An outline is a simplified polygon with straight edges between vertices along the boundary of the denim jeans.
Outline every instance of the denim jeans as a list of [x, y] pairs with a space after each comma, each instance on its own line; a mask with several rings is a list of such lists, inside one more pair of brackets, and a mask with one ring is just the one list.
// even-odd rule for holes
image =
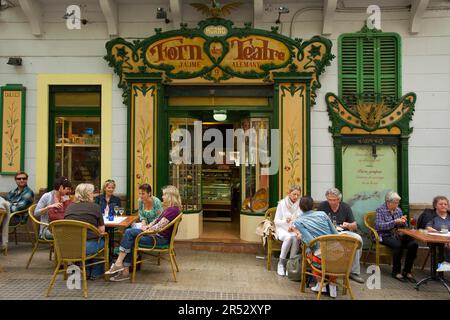
[[[143, 232], [141, 229], [135, 228], [131, 228], [126, 230], [120, 245], [120, 252], [126, 252], [127, 254], [124, 260], [124, 266], [130, 266], [132, 262], [132, 251], [134, 246], [135, 240], [138, 235]], [[149, 236], [144, 236], [140, 239], [139, 244], [143, 245], [152, 246], [154, 245], [154, 239], [156, 239], [156, 246], [161, 245], [165, 245], [169, 243], [169, 240], [162, 237], [156, 234], [155, 237]]]
[[[104, 248], [104, 239], [101, 239], [97, 240], [88, 240], [86, 243], [86, 253], [87, 255], [91, 255]], [[104, 268], [104, 264], [103, 263], [101, 264], [97, 264], [86, 268], [86, 271], [89, 276], [89, 273], [91, 277], [97, 277], [101, 275], [105, 272]], [[89, 261], [88, 260], [87, 264], [94, 262], [94, 259], [93, 259]], [[106, 255], [109, 252], [105, 252]]]

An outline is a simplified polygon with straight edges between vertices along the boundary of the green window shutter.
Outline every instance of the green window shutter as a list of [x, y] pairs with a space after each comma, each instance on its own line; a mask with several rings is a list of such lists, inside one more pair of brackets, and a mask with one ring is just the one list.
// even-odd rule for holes
[[383, 96], [386, 97], [391, 97], [390, 100], [385, 98], [385, 101], [389, 106], [394, 107], [395, 102], [399, 97], [399, 79], [397, 72], [399, 70], [399, 66], [397, 64], [398, 46], [396, 37], [381, 37], [377, 40], [379, 40], [379, 57], [378, 55], [380, 72], [378, 83], [379, 89]]
[[373, 97], [377, 90], [377, 77], [378, 75], [377, 60], [375, 55], [377, 46], [376, 43], [376, 39], [372, 38], [360, 38], [359, 44], [360, 48], [361, 63], [359, 67], [361, 69], [360, 74], [360, 79], [361, 85], [358, 89], [358, 94], [362, 94], [369, 96], [364, 100], [369, 101], [374, 101]]
[[341, 81], [340, 82], [340, 89], [339, 87], [340, 95], [347, 101], [353, 103], [356, 101], [356, 96], [358, 92], [358, 78], [359, 80], [358, 71], [358, 38], [354, 37], [343, 37], [340, 50], [341, 53], [340, 58], [340, 68], [339, 72]]
[[339, 71], [340, 81], [339, 86], [340, 94], [349, 106], [355, 105], [356, 101], [356, 97], [362, 97], [367, 101], [376, 101], [376, 94], [381, 94], [389, 106], [393, 106], [399, 97], [400, 91], [400, 68], [398, 60], [399, 50], [399, 44], [396, 36], [387, 35], [382, 33], [368, 37], [364, 34], [356, 33], [350, 35], [342, 36], [340, 43]]

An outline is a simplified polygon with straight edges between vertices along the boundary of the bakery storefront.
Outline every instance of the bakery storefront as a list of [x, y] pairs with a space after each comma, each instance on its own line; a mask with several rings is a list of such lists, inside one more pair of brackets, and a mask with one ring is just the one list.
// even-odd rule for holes
[[178, 239], [196, 239], [218, 226], [234, 231], [239, 239], [247, 241], [260, 241], [254, 231], [268, 207], [274, 206], [292, 184], [301, 185], [305, 194], [311, 191], [310, 180], [310, 110], [315, 102], [315, 90], [320, 87], [319, 76], [332, 58], [330, 40], [316, 36], [308, 40], [291, 39], [278, 33], [276, 29], [269, 31], [254, 29], [247, 25], [243, 28], [235, 28], [230, 20], [211, 18], [199, 23], [197, 28], [190, 29], [183, 25], [181, 29], [164, 32], [157, 29], [156, 34], [144, 40], [129, 42], [119, 37], [106, 43], [107, 54], [105, 58], [120, 78], [119, 86], [123, 91], [123, 98], [128, 110], [127, 194], [133, 208], [137, 206], [137, 193], [140, 183], [150, 183], [156, 191], [168, 184], [177, 185], [182, 196], [184, 217], [178, 235]]

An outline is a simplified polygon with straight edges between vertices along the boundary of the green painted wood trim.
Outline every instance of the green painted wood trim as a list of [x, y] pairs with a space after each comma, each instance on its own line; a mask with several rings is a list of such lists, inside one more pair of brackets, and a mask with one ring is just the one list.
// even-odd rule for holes
[[169, 152], [170, 140], [168, 118], [168, 113], [166, 109], [167, 100], [164, 95], [164, 86], [159, 81], [158, 86], [157, 115], [158, 123], [156, 137], [154, 146], [156, 147], [156, 141], [158, 144], [157, 149], [155, 150], [157, 161], [157, 167], [158, 169], [155, 176], [157, 177], [156, 184], [158, 193], [162, 200], [162, 188], [169, 184]]
[[268, 112], [272, 111], [272, 106], [268, 105], [254, 106], [233, 106], [225, 105], [203, 106], [194, 105], [186, 106], [179, 106], [167, 105], [168, 112], [169, 111], [187, 111], [185, 112], [192, 111], [211, 111], [221, 108], [219, 109], [224, 109], [228, 111], [268, 111]]
[[[277, 169], [277, 173], [269, 177], [269, 183], [271, 190], [269, 190], [269, 206], [272, 207], [277, 205], [279, 198], [280, 188], [279, 183], [280, 169], [281, 163], [280, 161]], [[279, 84], [275, 82], [274, 87], [274, 96], [271, 100], [271, 104], [273, 105], [273, 117], [271, 125], [271, 129], [279, 129], [279, 101], [278, 97], [279, 93]], [[278, 160], [281, 161], [281, 159]], [[280, 138], [281, 140], [281, 135]]]
[[408, 215], [408, 222], [409, 220], [409, 179], [408, 152], [409, 136], [401, 136], [400, 139], [399, 153], [398, 157], [399, 157], [398, 163], [399, 165], [398, 172], [398, 176], [399, 194], [401, 198], [400, 202], [400, 206], [404, 214]]
[[[20, 171], [24, 170], [25, 143], [26, 104], [26, 88], [21, 84], [7, 84], [4, 86], [0, 87], [0, 112], [1, 110], [0, 119], [0, 133], [3, 133], [3, 96], [4, 91], [18, 91], [22, 93], [21, 100], [21, 117], [20, 130], [21, 134], [20, 149]], [[17, 172], [4, 171], [1, 166], [2, 156], [4, 155], [0, 154], [0, 175], [15, 175]], [[3, 134], [0, 137], [0, 151], [3, 151], [2, 146], [3, 148]]]
[[[409, 216], [409, 176], [408, 172], [409, 168], [408, 152], [409, 154], [408, 141], [413, 129], [410, 125], [415, 110], [416, 94], [411, 91], [400, 98], [395, 109], [402, 103], [409, 107], [408, 112], [404, 113], [398, 120], [387, 127], [381, 127], [390, 129], [394, 127], [400, 129], [400, 135], [383, 135], [387, 137], [398, 139], [397, 145], [398, 147], [397, 170], [397, 191], [401, 198], [400, 206], [404, 213]], [[334, 146], [335, 174], [335, 186], [342, 191], [345, 198], [345, 190], [343, 190], [342, 163], [342, 152], [343, 140], [347, 135], [341, 135], [341, 131], [343, 127], [347, 127], [354, 128], [332, 111], [332, 107], [328, 99], [330, 97], [336, 98], [336, 101], [341, 104], [347, 111], [351, 112], [350, 108], [346, 105], [344, 101], [332, 93], [327, 93], [325, 98], [329, 117], [332, 124], [329, 128], [329, 132], [332, 134]], [[361, 135], [348, 135], [354, 137], [374, 136], [375, 135], [363, 134]]]
[[[213, 82], [217, 82], [235, 77], [250, 79], [261, 79], [271, 83], [271, 73], [275, 70], [289, 67], [290, 72], [285, 74], [296, 73], [297, 66], [292, 62], [307, 59], [313, 73], [317, 75], [313, 82], [311, 89], [312, 93], [311, 97], [313, 105], [315, 103], [316, 89], [321, 87], [319, 77], [324, 70], [325, 66], [329, 66], [334, 56], [331, 52], [332, 42], [328, 39], [316, 35], [307, 41], [298, 38], [292, 39], [278, 33], [278, 27], [272, 27], [272, 31], [251, 28], [251, 23], [246, 23], [244, 28], [235, 28], [232, 21], [219, 18], [210, 18], [199, 22], [197, 28], [187, 28], [187, 24], [181, 24], [181, 29], [164, 32], [160, 29], [155, 29], [156, 34], [143, 40], [136, 40], [129, 42], [122, 38], [112, 39], [105, 44], [107, 54], [103, 57], [120, 77], [119, 87], [123, 89], [124, 103], [127, 99], [126, 95], [130, 93], [127, 89], [128, 83], [131, 73], [127, 73], [131, 66], [129, 60], [137, 62], [139, 71], [137, 73], [154, 72], [150, 73], [156, 78], [163, 77], [168, 83], [173, 79], [186, 79], [200, 77]], [[267, 63], [262, 66], [262, 72], [251, 71], [241, 73], [220, 65], [229, 50], [227, 40], [231, 37], [241, 38], [246, 36], [264, 36], [283, 43], [288, 49], [290, 53], [289, 58], [281, 64]], [[204, 52], [212, 62], [211, 67], [207, 67], [193, 73], [181, 71], [175, 74], [171, 73], [173, 69], [170, 65], [152, 65], [147, 59], [145, 53], [150, 46], [157, 41], [170, 38], [175, 36], [191, 37], [199, 37], [205, 40]], [[223, 25], [227, 30], [227, 35], [220, 37], [216, 36], [210, 37], [204, 34], [204, 28], [208, 26], [216, 26]], [[211, 44], [219, 42], [223, 45], [223, 52], [221, 57], [214, 59], [208, 49]], [[320, 43], [325, 46], [326, 52], [320, 59], [315, 59], [319, 54], [317, 49], [314, 45], [309, 52], [304, 52], [305, 48], [313, 43]], [[216, 68], [222, 70], [224, 74], [220, 79], [214, 79], [210, 73]], [[117, 58], [112, 55], [112, 48], [116, 45], [122, 45]], [[131, 50], [128, 56], [125, 48]]]
[[[311, 132], [311, 100], [306, 98], [305, 109], [306, 107], [306, 125], [305, 136], [304, 141], [305, 139], [304, 149], [306, 152], [307, 157], [306, 158], [306, 172], [303, 173], [304, 178], [306, 176], [307, 181], [306, 186], [306, 194], [310, 196], [312, 191], [311, 188]], [[310, 82], [306, 82], [306, 97], [309, 97], [311, 93], [310, 90]]]

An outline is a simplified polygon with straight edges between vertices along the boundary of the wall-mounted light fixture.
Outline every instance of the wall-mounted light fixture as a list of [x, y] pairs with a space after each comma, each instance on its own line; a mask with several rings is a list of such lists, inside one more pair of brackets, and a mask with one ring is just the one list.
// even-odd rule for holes
[[162, 7], [158, 7], [157, 9], [156, 18], [159, 19], [164, 19], [166, 24], [170, 23], [170, 21], [167, 17], [167, 13], [166, 9]]
[[21, 66], [22, 64], [22, 58], [20, 57], [9, 57], [7, 64], [10, 65], [17, 66]]
[[225, 121], [227, 119], [227, 115], [226, 110], [214, 110], [213, 116], [214, 120], [215, 120], [219, 122]]
[[290, 12], [288, 7], [283, 6], [279, 6], [281, 7], [278, 7], [278, 17], [276, 21], [276, 24], [280, 24], [281, 23], [280, 16], [281, 18], [281, 14], [286, 14]]

